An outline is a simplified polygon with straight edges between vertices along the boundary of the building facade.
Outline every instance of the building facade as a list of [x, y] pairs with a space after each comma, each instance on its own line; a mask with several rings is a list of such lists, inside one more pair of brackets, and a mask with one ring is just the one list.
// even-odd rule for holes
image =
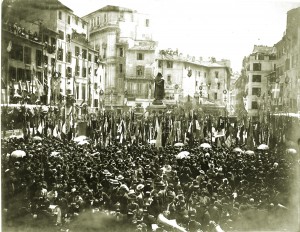
[[105, 91], [104, 96], [106, 106], [118, 108], [123, 108], [127, 106], [133, 106], [137, 103], [145, 105], [149, 104], [151, 96], [151, 84], [153, 80], [153, 66], [155, 59], [156, 42], [152, 40], [152, 36], [149, 16], [140, 14], [133, 10], [116, 6], [109, 5], [83, 17], [89, 24], [89, 38], [93, 46], [99, 53], [100, 59], [106, 63], [105, 84]]
[[287, 12], [287, 21], [286, 30], [281, 40], [273, 46], [276, 48], [277, 62], [275, 72], [271, 74], [272, 80], [270, 84], [270, 90], [276, 91], [276, 95], [273, 99], [272, 97], [271, 106], [273, 112], [287, 112], [296, 113], [300, 111], [300, 90], [299, 92], [300, 84], [300, 7], [291, 10]]
[[[92, 111], [101, 107], [100, 100], [101, 100], [100, 91], [102, 85], [104, 86], [103, 76], [104, 76], [105, 65], [98, 60], [98, 52], [91, 47], [88, 42], [88, 31], [87, 22], [73, 14], [72, 10], [60, 3], [59, 1], [53, 0], [53, 4], [47, 5], [43, 3], [35, 4], [29, 3], [19, 17], [10, 18], [9, 15], [18, 15], [20, 6], [16, 5], [10, 5], [11, 12], [7, 12], [7, 18], [3, 27], [3, 41], [2, 45], [8, 54], [1, 54], [6, 63], [3, 65], [8, 68], [3, 70], [4, 83], [8, 86], [6, 91], [12, 92], [12, 88], [21, 93], [28, 83], [31, 85], [31, 94], [36, 96], [37, 100], [41, 100], [42, 104], [55, 105], [64, 105], [70, 112], [71, 108], [79, 117], [84, 110], [83, 105], [87, 106]], [[7, 98], [5, 98], [7, 103], [12, 103], [18, 100]], [[14, 4], [21, 4], [18, 1]]]
[[256, 46], [255, 44], [253, 51], [249, 56], [245, 58], [243, 63], [245, 72], [246, 79], [245, 90], [245, 108], [249, 117], [253, 118], [253, 120], [258, 120], [260, 112], [263, 112], [263, 108], [267, 103], [271, 93], [267, 90], [270, 82], [270, 75], [276, 68], [276, 50], [274, 47], [262, 46]]
[[161, 72], [165, 80], [165, 104], [174, 104], [183, 103], [192, 99], [198, 103], [203, 105], [207, 104], [214, 104], [228, 108], [229, 93], [231, 73], [230, 62], [227, 60], [216, 61], [216, 59], [212, 58], [208, 61], [204, 61], [202, 57], [198, 58], [191, 56], [185, 56], [177, 50], [175, 51], [170, 49], [159, 51], [157, 58], [157, 72]]

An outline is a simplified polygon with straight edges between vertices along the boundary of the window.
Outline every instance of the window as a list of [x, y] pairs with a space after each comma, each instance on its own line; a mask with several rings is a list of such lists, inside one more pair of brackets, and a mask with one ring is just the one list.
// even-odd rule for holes
[[58, 16], [59, 20], [62, 20], [62, 12], [60, 11], [58, 11]]
[[104, 14], [104, 21], [106, 24], [107, 20], [107, 14]]
[[137, 60], [143, 60], [144, 58], [144, 54], [142, 53], [137, 53]]
[[252, 95], [255, 95], [259, 97], [261, 93], [261, 88], [252, 88]]
[[87, 50], [86, 49], [82, 49], [82, 57], [83, 59], [87, 59]]
[[71, 35], [69, 34], [67, 34], [66, 37], [67, 42], [71, 42]]
[[71, 22], [71, 17], [72, 16], [68, 15], [68, 18], [67, 21], [69, 25]]
[[161, 68], [162, 68], [163, 64], [162, 60], [159, 60], [158, 63], [158, 67]]
[[253, 71], [261, 71], [261, 63], [253, 63]]
[[67, 54], [66, 58], [66, 62], [71, 63], [72, 57], [72, 52], [68, 51]]
[[76, 99], [79, 99], [79, 86], [80, 85], [76, 84]]
[[[31, 70], [25, 70], [25, 79], [26, 81], [30, 81], [31, 83]], [[37, 76], [40, 74], [42, 77], [42, 73], [41, 72], [37, 72]], [[41, 83], [43, 83], [42, 80]]]
[[139, 78], [140, 77], [144, 75], [144, 66], [137, 66], [136, 70], [136, 74]]
[[167, 68], [173, 68], [173, 62], [171, 61], [167, 61]]
[[79, 56], [80, 52], [80, 48], [76, 46], [75, 47], [75, 55], [78, 56]]
[[98, 99], [94, 99], [94, 107], [98, 107]]
[[85, 100], [86, 98], [86, 85], [84, 84], [82, 84], [82, 99]]
[[119, 64], [119, 72], [122, 73], [123, 73], [123, 64]]
[[119, 55], [120, 57], [124, 57], [124, 48], [119, 48]]
[[83, 66], [82, 71], [82, 77], [86, 77], [86, 71], [87, 71], [85, 66], [84, 68]]
[[44, 60], [44, 65], [48, 65], [48, 56], [45, 56], [44, 54], [43, 62]]
[[82, 29], [86, 28], [85, 27], [85, 22], [82, 22]]
[[55, 58], [51, 58], [51, 66], [54, 66], [55, 64]]
[[97, 69], [94, 69], [94, 76], [97, 76]]
[[21, 68], [18, 68], [17, 71], [17, 81], [20, 81], [25, 82], [25, 70]]
[[261, 75], [253, 75], [252, 80], [252, 82], [261, 82]]
[[100, 17], [98, 17], [96, 18], [97, 22], [97, 25], [100, 25]]
[[218, 78], [219, 72], [217, 71], [215, 71], [215, 78]]
[[217, 100], [218, 98], [218, 94], [216, 93], [214, 93], [214, 99]]
[[204, 78], [206, 78], [206, 72], [204, 72]]
[[59, 35], [58, 38], [62, 40], [64, 40], [64, 32], [60, 30], [58, 31]]
[[67, 67], [66, 72], [66, 76], [70, 78], [71, 76], [72, 78], [72, 68], [71, 67]]
[[201, 72], [199, 70], [198, 72], [198, 77], [202, 76], [201, 75]]
[[90, 52], [88, 55], [88, 61], [90, 61], [91, 63], [92, 58], [92, 54]]
[[43, 55], [41, 50], [36, 50], [36, 65], [38, 66], [42, 66], [42, 57]]
[[12, 80], [16, 81], [17, 80], [16, 77], [17, 77], [16, 74], [16, 68], [11, 66], [9, 68], [9, 79]]
[[29, 47], [24, 47], [24, 60], [25, 64], [31, 64], [31, 48]]
[[12, 47], [12, 51], [11, 49], [10, 56], [11, 58], [16, 60], [23, 61], [23, 48], [22, 46], [17, 44], [13, 44]]
[[98, 86], [98, 84], [96, 83], [94, 83], [94, 90], [97, 90]]
[[258, 60], [264, 60], [264, 54], [258, 54]]
[[258, 102], [256, 101], [252, 101], [251, 108], [252, 109], [258, 109]]
[[146, 27], [149, 27], [149, 19], [146, 19], [145, 23]]
[[167, 81], [170, 82], [171, 82], [171, 75], [167, 75]]
[[100, 62], [98, 60], [98, 56], [96, 54], [94, 57], [94, 62], [96, 63]]
[[58, 48], [57, 53], [57, 59], [61, 61], [63, 61], [63, 49], [62, 48]]
[[78, 76], [79, 76], [80, 72], [80, 66], [76, 65], [78, 66], [75, 66], [75, 75]]
[[78, 17], [75, 16], [75, 23], [77, 26], [79, 21]]

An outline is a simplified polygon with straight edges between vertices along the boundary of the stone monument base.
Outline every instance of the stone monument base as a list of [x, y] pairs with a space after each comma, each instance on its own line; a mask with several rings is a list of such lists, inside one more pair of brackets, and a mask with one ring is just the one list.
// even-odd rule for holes
[[152, 114], [153, 113], [159, 113], [159, 114], [164, 112], [167, 107], [167, 106], [162, 103], [162, 101], [160, 102], [163, 104], [154, 104], [154, 101], [153, 104], [147, 107], [147, 111]]

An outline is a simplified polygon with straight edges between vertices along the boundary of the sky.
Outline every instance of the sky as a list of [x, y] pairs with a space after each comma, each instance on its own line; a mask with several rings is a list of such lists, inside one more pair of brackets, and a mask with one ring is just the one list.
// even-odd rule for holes
[[130, 8], [139, 12], [149, 15], [154, 40], [158, 41], [158, 49], [166, 49], [170, 48], [186, 55], [205, 58], [214, 57], [218, 60], [227, 59], [231, 60], [231, 66], [234, 72], [241, 72], [243, 57], [248, 56], [252, 52], [254, 45], [264, 45], [271, 46], [280, 41], [286, 28], [286, 23], [287, 11], [300, 6], [300, 0], [183, 0], [83, 0], [59, 0], [64, 4], [73, 10], [75, 14], [81, 17], [99, 9], [107, 5], [112, 5]]

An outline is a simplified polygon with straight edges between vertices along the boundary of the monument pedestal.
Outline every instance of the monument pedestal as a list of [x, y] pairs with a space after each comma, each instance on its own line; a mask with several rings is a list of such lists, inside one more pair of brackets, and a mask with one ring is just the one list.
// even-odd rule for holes
[[[155, 100], [151, 105], [147, 107], [147, 111], [152, 114], [153, 113], [159, 113], [159, 114], [164, 112], [167, 107], [166, 104], [165, 106], [161, 100]], [[161, 104], [158, 104], [159, 103]]]

